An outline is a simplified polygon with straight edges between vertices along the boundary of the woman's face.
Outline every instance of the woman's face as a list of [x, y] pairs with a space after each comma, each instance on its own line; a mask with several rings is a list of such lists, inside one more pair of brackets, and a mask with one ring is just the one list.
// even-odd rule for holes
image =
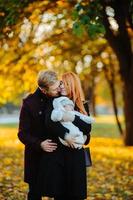
[[63, 81], [60, 81], [60, 94], [64, 96], [68, 95], [67, 94], [67, 92], [64, 84]]

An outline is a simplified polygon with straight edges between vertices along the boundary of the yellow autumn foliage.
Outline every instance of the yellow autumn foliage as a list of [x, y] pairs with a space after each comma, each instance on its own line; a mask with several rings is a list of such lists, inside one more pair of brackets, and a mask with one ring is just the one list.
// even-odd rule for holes
[[[122, 142], [121, 138], [109, 138], [110, 132], [112, 130], [108, 130], [107, 137], [104, 137], [100, 134], [96, 136], [95, 130], [95, 126], [91, 133], [92, 135], [90, 146], [91, 151], [93, 164], [92, 167], [87, 168], [87, 180], [88, 184], [87, 188], [88, 192], [88, 196], [87, 200], [129, 200], [133, 199], [133, 193], [132, 189], [133, 181], [133, 147], [125, 147]], [[0, 161], [0, 200], [24, 200], [26, 197], [27, 189], [27, 185], [23, 181], [23, 150], [24, 146], [20, 142], [17, 137], [17, 128], [0, 127]], [[105, 128], [107, 125], [107, 117], [105, 117], [96, 119], [96, 123], [103, 123]], [[108, 118], [108, 123], [112, 123], [114, 127], [113, 118]], [[104, 128], [100, 129], [104, 132]]]

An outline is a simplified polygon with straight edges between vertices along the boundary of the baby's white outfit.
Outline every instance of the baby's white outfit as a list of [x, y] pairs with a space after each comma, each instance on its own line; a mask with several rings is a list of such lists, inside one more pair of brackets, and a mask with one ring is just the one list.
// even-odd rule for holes
[[[64, 96], [56, 98], [53, 101], [53, 108], [54, 108], [51, 114], [51, 120], [55, 122], [60, 121], [60, 122], [63, 126], [69, 130], [69, 133], [66, 134], [70, 134], [73, 138], [74, 136], [76, 140], [74, 144], [74, 147], [79, 149], [82, 148], [83, 144], [84, 144], [86, 139], [85, 138], [83, 134], [78, 127], [74, 125], [71, 121], [62, 121], [63, 117], [65, 114], [67, 112], [71, 115], [76, 115], [80, 117], [80, 119], [89, 124], [90, 124], [95, 120], [92, 117], [82, 114], [81, 113], [74, 110], [71, 111], [66, 111], [64, 107], [63, 106], [67, 105], [71, 105], [73, 108], [74, 109], [74, 105], [73, 101], [72, 101], [67, 97], [62, 97]], [[64, 140], [60, 138], [59, 137], [60, 142], [64, 145], [68, 146], [67, 142]]]

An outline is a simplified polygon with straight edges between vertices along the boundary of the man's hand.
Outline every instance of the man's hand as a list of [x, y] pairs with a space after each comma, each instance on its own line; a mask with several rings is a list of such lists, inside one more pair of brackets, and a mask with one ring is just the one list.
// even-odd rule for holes
[[56, 150], [57, 146], [57, 144], [53, 142], [51, 141], [53, 140], [47, 139], [42, 142], [41, 143], [41, 147], [44, 151], [49, 152], [54, 152], [52, 151]]

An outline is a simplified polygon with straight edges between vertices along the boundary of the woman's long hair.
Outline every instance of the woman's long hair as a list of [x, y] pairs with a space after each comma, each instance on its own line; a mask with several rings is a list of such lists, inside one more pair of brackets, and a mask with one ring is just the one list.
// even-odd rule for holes
[[84, 99], [84, 94], [82, 89], [80, 80], [79, 78], [75, 73], [71, 72], [67, 72], [62, 75], [62, 80], [66, 89], [68, 97], [75, 103], [79, 111], [80, 112], [87, 115], [87, 114], [84, 107], [83, 102], [85, 98]]

